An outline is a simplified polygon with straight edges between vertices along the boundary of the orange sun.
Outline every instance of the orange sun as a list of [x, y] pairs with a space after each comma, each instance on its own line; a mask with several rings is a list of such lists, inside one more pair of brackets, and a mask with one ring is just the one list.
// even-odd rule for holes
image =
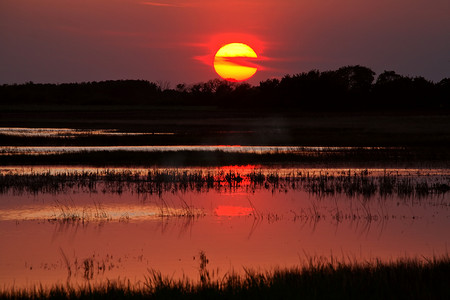
[[225, 79], [229, 81], [243, 81], [248, 79], [254, 75], [257, 71], [257, 67], [249, 62], [250, 58], [251, 59], [257, 58], [257, 55], [253, 49], [247, 45], [242, 43], [230, 43], [220, 48], [215, 55], [214, 62], [214, 68], [218, 75]]

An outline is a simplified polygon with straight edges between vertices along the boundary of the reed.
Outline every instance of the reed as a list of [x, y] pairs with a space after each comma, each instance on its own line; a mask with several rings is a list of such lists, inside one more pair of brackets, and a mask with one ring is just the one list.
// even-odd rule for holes
[[150, 270], [144, 284], [132, 284], [127, 280], [108, 281], [95, 285], [88, 283], [79, 286], [59, 285], [46, 289], [41, 286], [28, 289], [12, 288], [0, 291], [0, 299], [102, 299], [106, 298], [149, 299], [302, 299], [443, 299], [450, 298], [450, 289], [448, 285], [450, 278], [450, 259], [448, 254], [441, 257], [405, 259], [389, 262], [375, 260], [360, 263], [333, 258], [311, 257], [304, 266], [266, 271], [256, 271], [244, 268], [244, 276], [229, 271], [225, 276], [214, 279], [208, 274], [206, 254], [200, 253], [199, 281], [195, 281], [186, 277], [176, 280], [166, 276], [155, 270]]
[[243, 174], [236, 171], [189, 170], [191, 171], [173, 169], [157, 170], [150, 169], [145, 173], [129, 170], [80, 171], [66, 172], [55, 174], [49, 172], [25, 174], [0, 174], [0, 193], [6, 193], [11, 192], [16, 194], [27, 193], [62, 193], [74, 190], [94, 192], [100, 189], [104, 192], [120, 194], [126, 190], [141, 194], [155, 194], [161, 196], [166, 192], [189, 191], [206, 192], [212, 189], [220, 191], [241, 188], [252, 190], [259, 189], [266, 189], [274, 191], [302, 190], [316, 196], [327, 196], [344, 194], [350, 197], [360, 196], [368, 198], [378, 195], [384, 197], [391, 195], [405, 198], [410, 197], [420, 198], [435, 195], [444, 195], [450, 191], [450, 176], [445, 174], [439, 175], [416, 174], [400, 175], [395, 172], [384, 172], [384, 174], [371, 174], [367, 169], [362, 171], [343, 171], [339, 173], [323, 171], [311, 172], [293, 171], [287, 174], [275, 171], [264, 172], [259, 170]]
[[112, 220], [112, 218], [106, 211], [99, 202], [93, 201], [93, 206], [89, 206], [77, 207], [73, 201], [69, 202], [63, 202], [56, 199], [54, 206], [57, 212], [47, 220], [51, 222], [74, 223], [80, 223], [84, 224], [91, 221], [102, 222], [106, 222]]

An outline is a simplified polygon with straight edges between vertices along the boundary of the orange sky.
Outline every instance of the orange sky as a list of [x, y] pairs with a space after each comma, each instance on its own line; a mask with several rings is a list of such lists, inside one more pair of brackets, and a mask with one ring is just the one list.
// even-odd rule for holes
[[257, 51], [261, 68], [249, 82], [255, 84], [264, 79], [316, 69], [323, 70], [335, 69], [345, 65], [362, 64], [379, 73], [386, 69], [410, 76], [421, 75], [436, 81], [450, 76], [450, 38], [450, 2], [446, 0], [320, 0], [240, 0], [222, 1], [200, 0], [187, 1], [175, 0], [166, 1], [110, 0], [68, 1], [54, 0], [2, 0], [0, 4], [0, 83], [45, 82], [73, 82], [115, 79], [144, 79], [152, 81], [170, 81], [173, 88], [177, 83], [194, 83], [218, 77], [211, 64], [213, 55], [221, 45], [232, 42], [246, 42]]

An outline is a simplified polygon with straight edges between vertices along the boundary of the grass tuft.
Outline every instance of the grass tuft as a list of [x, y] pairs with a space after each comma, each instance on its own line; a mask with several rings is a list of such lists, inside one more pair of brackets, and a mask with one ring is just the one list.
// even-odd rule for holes
[[438, 258], [402, 259], [393, 262], [385, 263], [378, 260], [363, 263], [349, 262], [341, 262], [335, 259], [310, 258], [307, 266], [284, 269], [276, 269], [264, 272], [245, 269], [245, 275], [229, 273], [222, 278], [212, 280], [206, 267], [208, 261], [205, 254], [201, 251], [200, 256], [199, 281], [195, 282], [187, 278], [176, 280], [162, 275], [159, 271], [150, 270], [143, 285], [133, 285], [128, 281], [110, 281], [96, 285], [87, 284], [75, 287], [68, 284], [54, 286], [49, 289], [45, 289], [41, 286], [30, 289], [21, 289], [13, 288], [0, 292], [0, 299], [139, 299], [282, 299], [444, 299], [450, 299], [450, 258], [448, 254]]

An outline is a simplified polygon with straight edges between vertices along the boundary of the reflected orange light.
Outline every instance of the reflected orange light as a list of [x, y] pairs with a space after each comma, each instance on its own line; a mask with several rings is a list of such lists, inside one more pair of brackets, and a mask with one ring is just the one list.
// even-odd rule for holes
[[257, 58], [257, 55], [253, 49], [247, 45], [242, 43], [230, 43], [220, 48], [217, 52], [214, 59], [214, 68], [218, 75], [225, 79], [229, 81], [243, 81], [248, 79], [254, 75], [257, 71], [257, 67], [248, 62], [252, 59]]
[[225, 216], [229, 217], [236, 216], [246, 216], [251, 214], [253, 210], [249, 207], [235, 206], [227, 206], [219, 205], [214, 211], [217, 216]]

